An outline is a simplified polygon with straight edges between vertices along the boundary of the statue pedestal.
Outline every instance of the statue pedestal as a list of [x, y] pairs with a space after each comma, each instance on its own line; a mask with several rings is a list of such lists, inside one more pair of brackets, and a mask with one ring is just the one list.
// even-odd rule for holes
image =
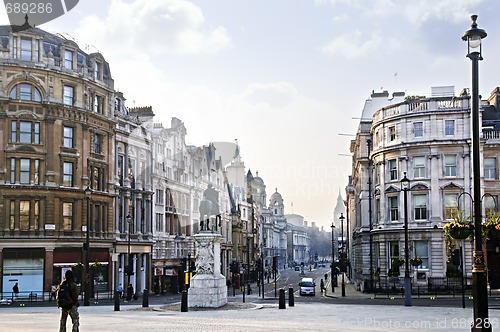
[[188, 307], [206, 307], [217, 308], [227, 304], [227, 290], [226, 279], [220, 272], [220, 243], [222, 240], [222, 235], [208, 231], [203, 231], [193, 236], [196, 243], [196, 255], [195, 260], [196, 270], [196, 274], [191, 280], [190, 287], [188, 291]]

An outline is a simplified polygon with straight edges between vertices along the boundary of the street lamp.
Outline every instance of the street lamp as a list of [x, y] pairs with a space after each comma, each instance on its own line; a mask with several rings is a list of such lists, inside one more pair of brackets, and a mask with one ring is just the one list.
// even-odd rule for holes
[[472, 61], [472, 91], [471, 98], [472, 138], [472, 153], [473, 193], [474, 237], [474, 247], [472, 273], [473, 279], [473, 318], [472, 331], [491, 331], [491, 325], [487, 326], [483, 323], [488, 322], [488, 312], [487, 285], [483, 249], [482, 251], [481, 217], [480, 166], [479, 116], [478, 72], [478, 61], [482, 59], [482, 46], [481, 40], [488, 35], [484, 30], [477, 28], [477, 15], [471, 15], [472, 22], [471, 28], [464, 33], [461, 39], [468, 42], [468, 52], [467, 57]]
[[410, 273], [409, 260], [409, 251], [408, 228], [408, 211], [407, 194], [410, 187], [410, 181], [407, 177], [404, 171], [404, 176], [401, 180], [401, 188], [404, 192], [404, 223], [405, 245], [405, 274], [404, 279], [405, 301], [405, 306], [412, 306], [411, 293], [411, 281], [409, 271]]
[[130, 284], [130, 278], [132, 270], [131, 261], [131, 256], [130, 235], [132, 217], [129, 213], [126, 217], [126, 221], [128, 226], [127, 239], [127, 264], [126, 268], [127, 278], [127, 289], [126, 287], [127, 293], [127, 297], [126, 299], [128, 300], [132, 298], [133, 294], [130, 294], [130, 289], [131, 291]]
[[335, 292], [335, 288], [334, 277], [335, 277], [334, 266], [335, 261], [334, 260], [334, 232], [335, 226], [333, 221], [331, 227], [332, 230], [331, 235], [332, 233], [331, 239], [332, 243], [331, 245], [332, 249], [332, 253], [331, 270], [331, 276], [332, 292]]
[[345, 218], [342, 213], [341, 213], [339, 218], [341, 222], [341, 257], [340, 262], [342, 270], [342, 280], [341, 291], [342, 297], [345, 297], [345, 282], [344, 278], [345, 266], [345, 257], [344, 248], [343, 223]]
[[89, 243], [90, 214], [91, 210], [90, 201], [92, 190], [88, 185], [84, 191], [87, 203], [87, 214], [86, 231], [85, 254], [85, 274], [84, 299], [83, 306], [89, 306], [90, 284], [90, 278], [89, 255], [89, 250], [90, 252]]

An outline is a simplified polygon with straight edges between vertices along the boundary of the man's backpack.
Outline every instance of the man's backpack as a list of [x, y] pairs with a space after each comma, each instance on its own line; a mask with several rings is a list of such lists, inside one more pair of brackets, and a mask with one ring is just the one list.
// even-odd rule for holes
[[65, 281], [61, 283], [56, 292], [56, 298], [57, 306], [63, 308], [67, 308], [72, 306], [73, 305], [73, 301], [71, 297], [70, 287], [70, 283], [69, 282]]

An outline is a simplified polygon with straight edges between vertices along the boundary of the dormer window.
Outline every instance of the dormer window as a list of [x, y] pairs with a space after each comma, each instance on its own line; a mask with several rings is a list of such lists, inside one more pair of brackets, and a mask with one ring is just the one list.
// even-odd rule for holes
[[73, 52], [69, 50], [65, 50], [64, 53], [64, 67], [68, 69], [73, 69], [73, 60], [74, 52]]
[[95, 62], [95, 71], [94, 69], [95, 80], [102, 80], [102, 63], [98, 62]]
[[21, 60], [26, 61], [32, 61], [32, 42], [31, 38], [21, 38]]
[[19, 59], [23, 61], [34, 61], [39, 62], [41, 59], [41, 39], [35, 39], [33, 44], [33, 38], [27, 37], [23, 37], [13, 36], [12, 41], [12, 55], [13, 59]]

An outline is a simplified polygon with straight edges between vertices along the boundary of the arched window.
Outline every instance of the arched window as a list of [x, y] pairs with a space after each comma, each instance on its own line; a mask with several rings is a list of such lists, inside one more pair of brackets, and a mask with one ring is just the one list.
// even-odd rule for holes
[[10, 97], [11, 99], [15, 99], [33, 101], [38, 101], [38, 102], [42, 101], [41, 94], [39, 90], [35, 87], [32, 85], [28, 83], [20, 83], [12, 88], [10, 92]]

